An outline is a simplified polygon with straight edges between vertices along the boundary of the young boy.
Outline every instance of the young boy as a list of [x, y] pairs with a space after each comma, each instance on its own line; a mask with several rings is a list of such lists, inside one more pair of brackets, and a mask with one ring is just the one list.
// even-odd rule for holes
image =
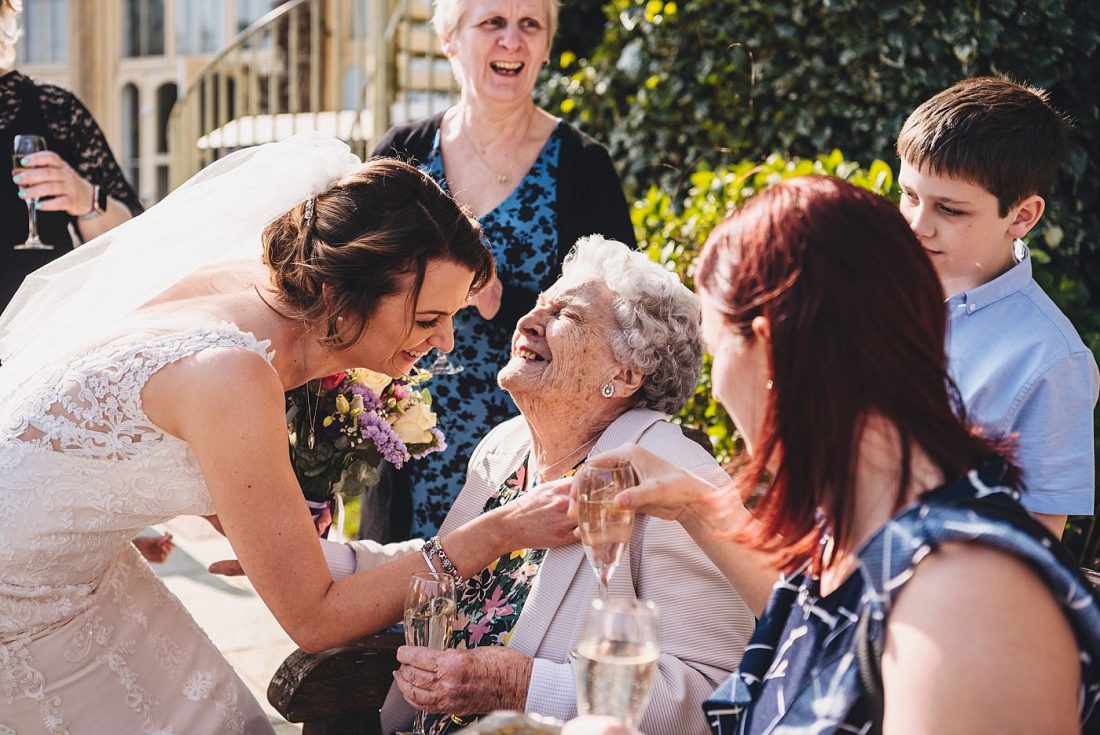
[[1092, 515], [1094, 488], [1093, 412], [1100, 382], [1094, 357], [1068, 320], [1033, 279], [1029, 250], [1020, 240], [1037, 224], [1046, 207], [1042, 194], [1048, 192], [1066, 153], [1069, 126], [1064, 116], [1050, 105], [1043, 91], [999, 78], [982, 77], [963, 80], [920, 105], [906, 121], [896, 143], [900, 160], [901, 210], [933, 262], [945, 291], [949, 322], [947, 350], [950, 372], [961, 394], [970, 420], [990, 435], [1011, 436], [1016, 440], [1016, 459], [1024, 473], [1023, 505], [1060, 538], [1068, 514]]

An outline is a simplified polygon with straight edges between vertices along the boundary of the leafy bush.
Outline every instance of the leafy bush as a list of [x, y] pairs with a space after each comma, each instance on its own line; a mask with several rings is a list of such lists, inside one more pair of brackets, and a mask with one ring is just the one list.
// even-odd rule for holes
[[1049, 89], [1053, 102], [1077, 119], [1079, 135], [1050, 200], [1052, 215], [1044, 226], [1053, 287], [1071, 289], [1083, 272], [1093, 294], [1100, 294], [1100, 157], [1100, 82], [1095, 60], [1100, 49], [1100, 4], [1092, 0], [963, 0], [958, 3], [892, 0], [870, 3], [853, 0], [695, 0], [680, 5], [674, 0], [611, 0], [605, 7], [607, 21], [603, 42], [584, 60], [569, 52], [556, 56], [557, 71], [540, 87], [543, 105], [572, 120], [609, 145], [630, 194], [641, 195], [654, 184], [671, 193], [676, 204], [699, 167], [715, 168], [775, 151], [806, 158], [837, 147], [855, 160], [894, 160], [893, 143], [904, 117], [921, 101], [966, 76], [1001, 72]]

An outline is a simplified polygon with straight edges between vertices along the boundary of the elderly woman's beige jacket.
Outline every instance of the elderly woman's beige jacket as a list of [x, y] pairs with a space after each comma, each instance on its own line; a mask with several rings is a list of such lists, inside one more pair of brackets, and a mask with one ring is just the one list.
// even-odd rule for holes
[[[738, 663], [754, 628], [754, 617], [737, 594], [677, 522], [639, 516], [624, 560], [611, 581], [610, 596], [631, 596], [654, 601], [660, 608], [661, 657], [658, 676], [641, 728], [648, 735], [703, 735], [709, 732], [699, 705]], [[525, 710], [566, 720], [576, 715], [575, 682], [568, 654], [577, 644], [589, 602], [598, 596], [597, 582], [579, 543], [548, 551], [508, 644], [535, 659]], [[531, 446], [526, 421], [520, 416], [495, 428], [478, 446], [469, 464], [466, 483], [440, 529], [445, 534], [481, 513], [489, 496], [522, 464]], [[591, 451], [593, 455], [631, 441], [717, 484], [729, 481], [714, 459], [661, 414], [648, 410], [630, 410], [611, 424]], [[385, 732], [409, 728], [414, 712], [394, 685], [381, 712]], [[394, 558], [394, 553], [418, 548], [420, 544], [383, 546], [370, 542], [353, 542], [360, 570]]]

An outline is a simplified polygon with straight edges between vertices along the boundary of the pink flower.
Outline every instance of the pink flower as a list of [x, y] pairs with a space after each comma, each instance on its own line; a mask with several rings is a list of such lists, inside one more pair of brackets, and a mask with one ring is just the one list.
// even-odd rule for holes
[[336, 374], [331, 375], [321, 378], [321, 388], [325, 390], [332, 390], [338, 387], [345, 379], [345, 372], [341, 372]]
[[475, 623], [467, 628], [468, 638], [469, 644], [475, 647], [479, 645], [482, 639], [491, 629], [488, 617], [483, 617]]
[[492, 596], [484, 602], [482, 609], [487, 617], [501, 617], [514, 613], [514, 606], [508, 604], [503, 606], [502, 591], [499, 586], [494, 589]]

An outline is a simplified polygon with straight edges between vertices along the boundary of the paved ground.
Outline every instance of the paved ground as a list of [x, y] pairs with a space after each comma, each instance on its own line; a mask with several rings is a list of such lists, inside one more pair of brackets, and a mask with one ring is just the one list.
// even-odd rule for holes
[[195, 517], [180, 517], [163, 526], [173, 534], [176, 547], [164, 565], [153, 565], [158, 574], [183, 603], [225, 656], [264, 707], [279, 735], [301, 732], [301, 726], [285, 722], [267, 702], [266, 691], [269, 680], [285, 657], [296, 648], [261, 601], [247, 579], [219, 577], [205, 571], [210, 562], [233, 557], [228, 542], [202, 519]]

